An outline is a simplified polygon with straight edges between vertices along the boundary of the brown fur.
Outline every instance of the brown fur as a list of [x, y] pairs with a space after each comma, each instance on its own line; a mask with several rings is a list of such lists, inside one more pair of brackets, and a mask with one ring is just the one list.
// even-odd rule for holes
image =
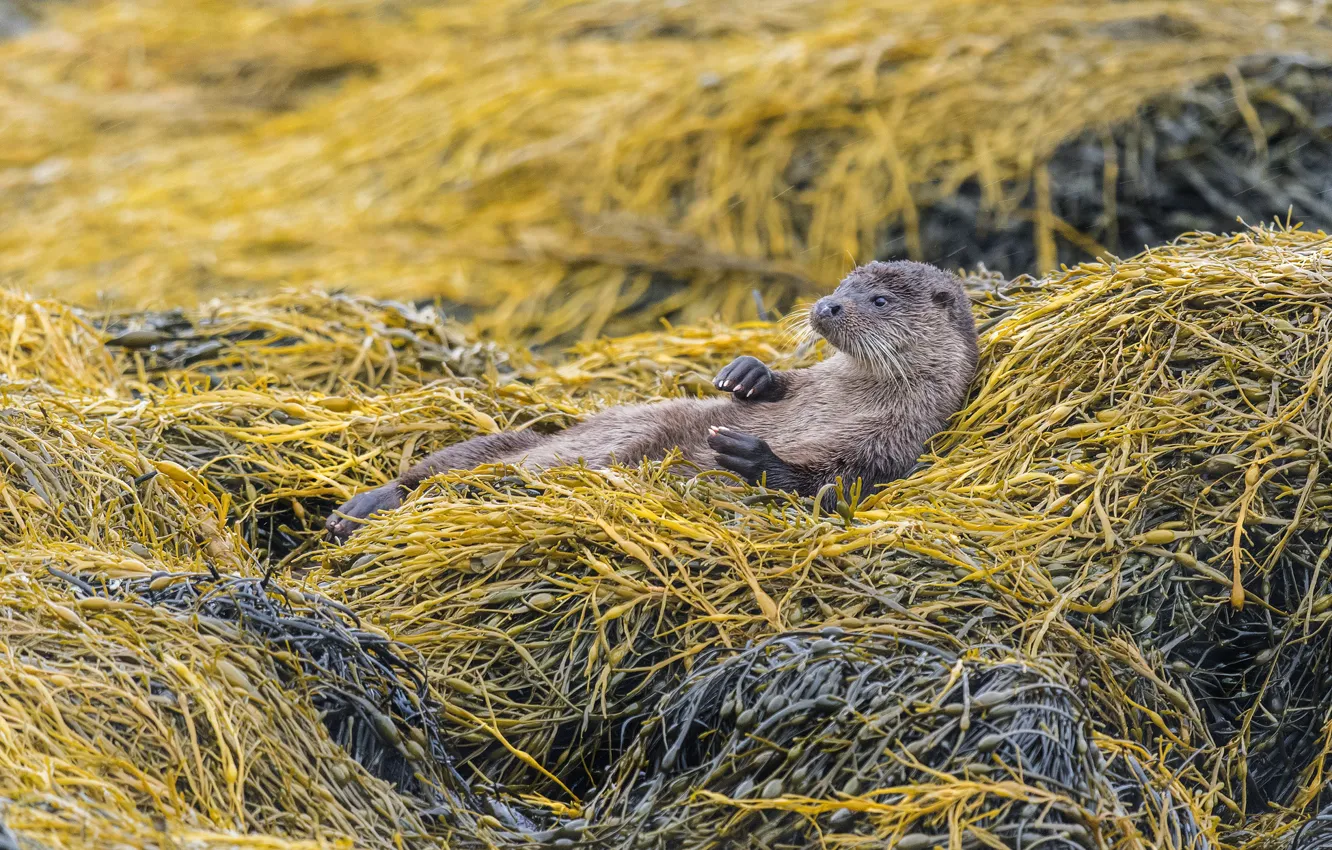
[[859, 479], [864, 492], [909, 473], [927, 442], [962, 405], [977, 362], [976, 330], [965, 294], [957, 277], [930, 266], [912, 262], [873, 262], [853, 270], [833, 294], [819, 301], [811, 312], [810, 326], [838, 352], [810, 368], [774, 373], [752, 358], [740, 358], [718, 375], [718, 385], [734, 394], [725, 398], [679, 400], [611, 408], [561, 432], [544, 436], [526, 430], [479, 437], [447, 448], [425, 459], [397, 481], [354, 497], [329, 519], [329, 531], [340, 537], [350, 533], [362, 517], [397, 505], [405, 493], [433, 474], [450, 469], [468, 469], [485, 462], [507, 462], [535, 469], [581, 461], [594, 468], [662, 458], [675, 448], [701, 469], [730, 469], [750, 481], [811, 496], [840, 479], [847, 490]]

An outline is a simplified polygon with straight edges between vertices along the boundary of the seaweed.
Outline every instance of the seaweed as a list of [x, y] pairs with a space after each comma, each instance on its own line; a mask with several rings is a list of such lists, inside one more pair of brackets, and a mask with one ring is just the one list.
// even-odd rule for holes
[[[1238, 223], [1307, 222], [1326, 227], [1332, 220], [1325, 175], [1332, 160], [1332, 82], [1326, 62], [1303, 55], [1260, 56], [1243, 60], [1215, 78], [1149, 99], [1129, 118], [1089, 129], [1060, 144], [1043, 162], [1037, 178], [986, 186], [974, 178], [955, 187], [941, 183], [921, 191], [932, 198], [920, 208], [916, 254], [931, 261], [968, 268], [981, 266], [1012, 276], [1160, 245], [1187, 231], [1228, 231]], [[907, 251], [908, 233], [898, 224], [885, 225], [875, 249], [877, 256], [895, 256]], [[986, 199], [997, 194], [1004, 198], [1000, 205]]]
[[[1104, 757], [1076, 692], [1056, 670], [1018, 658], [998, 647], [969, 647], [959, 655], [907, 637], [830, 630], [783, 634], [721, 660], [707, 659], [653, 715], [632, 750], [621, 759], [604, 793], [589, 804], [590, 846], [768, 847], [855, 846], [881, 841], [900, 847], [983, 846], [1077, 848], [1118, 845], [1125, 830], [1156, 847], [1209, 847], [1190, 810], [1169, 805], [1135, 822], [1129, 813], [1148, 814], [1143, 798], [1156, 793], [1143, 777]], [[1117, 794], [1133, 797], [1128, 806]]]

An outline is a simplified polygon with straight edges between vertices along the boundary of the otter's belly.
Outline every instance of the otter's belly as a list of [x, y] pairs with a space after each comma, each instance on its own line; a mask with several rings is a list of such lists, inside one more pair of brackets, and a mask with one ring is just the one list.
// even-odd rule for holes
[[857, 410], [848, 408], [845, 398], [833, 392], [824, 392], [822, 387], [809, 387], [776, 402], [766, 403], [735, 402], [736, 412], [733, 427], [764, 440], [778, 457], [790, 463], [818, 466], [837, 452], [839, 446], [858, 440], [874, 440], [877, 435], [866, 428], [865, 417]]
[[729, 398], [699, 400], [688, 399], [612, 408], [585, 420], [570, 428], [552, 435], [530, 451], [512, 453], [503, 460], [533, 469], [581, 462], [594, 468], [609, 466], [612, 462], [633, 466], [644, 459], [659, 460], [677, 448], [687, 460], [705, 467], [715, 466], [715, 457], [706, 444], [708, 429], [715, 424], [735, 427], [735, 407]]

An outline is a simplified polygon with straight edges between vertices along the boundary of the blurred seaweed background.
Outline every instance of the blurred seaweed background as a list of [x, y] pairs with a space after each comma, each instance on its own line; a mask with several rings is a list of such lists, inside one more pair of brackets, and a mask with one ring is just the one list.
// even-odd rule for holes
[[[0, 0], [0, 848], [762, 848], [1316, 850], [1332, 846], [1332, 282], [1332, 17], [1321, 0], [805, 0], [177, 1]], [[740, 353], [789, 367], [823, 355], [791, 348], [778, 318], [865, 260], [908, 256], [964, 272], [982, 331], [982, 365], [971, 400], [914, 475], [837, 512], [718, 474], [683, 483], [666, 463], [611, 470], [486, 468], [441, 476], [340, 547], [318, 533], [329, 508], [445, 444], [510, 427], [560, 428], [610, 404], [708, 393], [713, 373]]]
[[403, 0], [67, 3], [8, 0], [7, 20], [33, 19], [32, 30], [0, 47], [0, 192], [0, 278], [85, 306], [181, 306], [226, 293], [268, 293], [276, 285], [319, 286], [399, 299], [444, 298], [482, 333], [524, 341], [575, 340], [652, 328], [656, 319], [754, 318], [753, 289], [775, 308], [826, 286], [858, 261], [892, 254], [1012, 274], [1046, 271], [1105, 249], [1131, 254], [1190, 229], [1231, 230], [1242, 215], [1249, 224], [1326, 214], [1329, 31], [1319, 2], [1014, 0], [642, 1], [432, 3]]

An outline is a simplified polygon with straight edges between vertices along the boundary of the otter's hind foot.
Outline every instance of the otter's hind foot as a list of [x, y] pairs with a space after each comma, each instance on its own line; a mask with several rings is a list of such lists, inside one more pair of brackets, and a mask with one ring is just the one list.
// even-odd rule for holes
[[781, 395], [781, 387], [771, 369], [761, 361], [751, 356], [741, 356], [734, 360], [720, 371], [714, 381], [714, 387], [733, 394], [736, 398], [751, 401], [765, 401], [774, 400]]
[[714, 426], [710, 431], [707, 439], [709, 447], [716, 453], [719, 466], [738, 475], [750, 484], [759, 484], [766, 476], [768, 486], [784, 490], [788, 485], [784, 473], [787, 469], [786, 464], [780, 460], [765, 441], [752, 435], [724, 427]]
[[343, 542], [355, 532], [365, 519], [376, 513], [394, 509], [400, 505], [406, 492], [402, 485], [395, 481], [386, 485], [357, 494], [342, 505], [326, 520], [326, 530], [331, 538], [338, 542]]

